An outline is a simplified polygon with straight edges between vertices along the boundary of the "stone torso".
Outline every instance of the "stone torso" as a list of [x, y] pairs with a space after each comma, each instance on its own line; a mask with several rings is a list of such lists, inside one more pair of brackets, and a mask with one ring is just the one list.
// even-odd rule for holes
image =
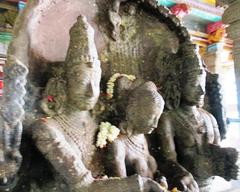
[[[46, 122], [42, 122], [38, 130], [35, 130], [35, 137], [39, 137], [40, 134], [42, 135], [40, 137], [46, 137], [49, 142], [49, 148], [53, 145], [57, 145], [59, 146], [67, 144], [71, 153], [74, 157], [76, 161], [82, 161], [84, 165], [88, 170], [92, 171], [92, 175], [96, 177], [102, 173], [103, 169], [101, 162], [98, 158], [98, 154], [95, 147], [95, 134], [97, 127], [95, 123], [88, 112], [82, 112], [79, 117], [75, 116], [74, 118], [69, 117], [66, 115], [58, 115], [53, 117], [46, 120]], [[62, 153], [64, 154], [64, 149], [62, 149]], [[43, 132], [47, 133], [45, 136]], [[43, 128], [42, 131], [39, 129]], [[40, 130], [40, 132], [37, 131]]]
[[157, 168], [155, 159], [150, 155], [148, 148], [148, 145], [145, 136], [141, 134], [142, 135], [130, 136], [132, 137], [125, 136], [121, 136], [123, 137], [119, 138], [119, 142], [122, 142], [124, 146], [125, 150], [126, 156], [125, 155], [126, 166], [131, 168], [135, 170], [140, 175], [152, 178], [154, 173], [154, 171], [155, 173]]
[[202, 109], [197, 109], [198, 113], [197, 117], [193, 115], [189, 116], [180, 109], [179, 109], [174, 112], [170, 112], [172, 123], [174, 129], [173, 131], [176, 144], [177, 157], [178, 161], [198, 179], [206, 178], [213, 172], [212, 167], [212, 163], [209, 158], [208, 144], [214, 144], [214, 126], [217, 126], [212, 122], [212, 118], [208, 112]]
[[199, 147], [206, 143], [213, 143], [214, 141], [214, 125], [211, 120], [210, 114], [204, 110], [202, 109], [198, 109], [198, 115], [197, 117], [192, 114], [192, 115], [187, 114], [183, 111], [179, 109], [169, 114], [171, 116], [172, 122], [174, 129], [173, 131], [178, 143], [185, 148]]
[[67, 116], [63, 115], [59, 115], [52, 118], [53, 124], [57, 124], [57, 126], [59, 130], [64, 138], [71, 146], [75, 153], [79, 154], [79, 155], [83, 161], [84, 165], [90, 170], [94, 170], [92, 162], [96, 152], [94, 140], [95, 133], [96, 129], [96, 125], [92, 120], [89, 114], [85, 114], [82, 118], [77, 120], [79, 121], [71, 122], [68, 120]]

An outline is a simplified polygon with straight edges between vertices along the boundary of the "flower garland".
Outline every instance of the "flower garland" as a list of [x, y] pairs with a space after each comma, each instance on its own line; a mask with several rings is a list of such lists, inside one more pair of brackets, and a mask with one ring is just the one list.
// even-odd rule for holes
[[137, 78], [133, 75], [129, 75], [125, 74], [116, 73], [108, 80], [107, 85], [107, 89], [106, 91], [107, 95], [107, 99], [111, 99], [113, 97], [115, 82], [119, 77], [125, 77], [132, 81], [133, 81]]
[[101, 122], [100, 127], [99, 125], [100, 129], [100, 130], [97, 136], [97, 139], [96, 146], [102, 148], [106, 146], [107, 145], [107, 141], [112, 142], [117, 138], [120, 132], [120, 130], [115, 126], [108, 122]]

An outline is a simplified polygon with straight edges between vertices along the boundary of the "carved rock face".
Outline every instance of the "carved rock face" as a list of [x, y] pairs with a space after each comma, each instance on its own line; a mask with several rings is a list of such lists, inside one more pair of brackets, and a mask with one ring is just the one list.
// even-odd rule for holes
[[[96, 103], [97, 102], [100, 90], [99, 87], [100, 77], [101, 73], [99, 73], [100, 68], [99, 66], [98, 70], [95, 68], [89, 68], [88, 64], [84, 63], [83, 65], [77, 66], [74, 67], [72, 73], [71, 73], [73, 78], [69, 77], [68, 80], [68, 89], [67, 87], [68, 93], [68, 102], [75, 106], [76, 107], [87, 110], [92, 109]], [[92, 78], [92, 77], [96, 77], [97, 78]]]
[[162, 98], [158, 92], [156, 87], [152, 82], [148, 82], [146, 83], [135, 90], [132, 97], [129, 100], [129, 104], [127, 108], [126, 116], [127, 122], [127, 126], [131, 128], [134, 134], [149, 134], [156, 128], [157, 128], [158, 121], [162, 113], [164, 106], [164, 102]]
[[97, 51], [94, 40], [94, 31], [92, 27], [88, 23], [85, 17], [79, 16], [77, 23], [73, 26], [70, 32], [71, 38], [65, 65], [68, 70], [66, 74], [67, 78], [68, 103], [82, 110], [89, 110], [93, 108], [97, 101], [100, 91], [100, 84], [101, 74], [100, 61], [98, 60], [98, 56]]
[[204, 69], [201, 69], [197, 70], [191, 71], [191, 74], [187, 75], [186, 80], [186, 81], [182, 86], [182, 98], [183, 102], [189, 104], [187, 105], [192, 105], [192, 106], [201, 104], [203, 102], [205, 93], [206, 74], [205, 70]]

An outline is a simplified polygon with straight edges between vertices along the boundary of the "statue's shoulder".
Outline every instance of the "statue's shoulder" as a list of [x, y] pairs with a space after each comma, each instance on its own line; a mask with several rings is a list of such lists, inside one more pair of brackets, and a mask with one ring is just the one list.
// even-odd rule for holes
[[202, 108], [198, 108], [199, 113], [203, 116], [205, 116], [209, 118], [210, 119], [212, 120], [210, 121], [216, 121], [215, 117], [209, 112], [206, 110]]
[[178, 116], [178, 110], [177, 109], [175, 110], [168, 110], [163, 112], [160, 118], [160, 119], [165, 120], [172, 121], [173, 119], [177, 119], [174, 117]]
[[59, 128], [58, 127], [58, 123], [52, 118], [40, 118], [33, 124], [32, 129], [32, 133], [33, 139], [37, 139], [41, 138], [48, 139], [56, 138], [63, 134]]
[[204, 109], [202, 108], [198, 108], [199, 113], [204, 114], [210, 116], [212, 116], [211, 113], [210, 113]]
[[173, 115], [172, 111], [164, 111], [161, 116], [159, 121], [158, 126], [157, 132], [160, 134], [164, 133], [163, 132], [164, 129], [165, 131], [166, 132], [173, 132], [175, 122], [174, 113]]
[[204, 109], [200, 108], [198, 108], [198, 110], [201, 115], [205, 120], [210, 121], [213, 126], [214, 127], [218, 127], [218, 125], [215, 117], [210, 113]]

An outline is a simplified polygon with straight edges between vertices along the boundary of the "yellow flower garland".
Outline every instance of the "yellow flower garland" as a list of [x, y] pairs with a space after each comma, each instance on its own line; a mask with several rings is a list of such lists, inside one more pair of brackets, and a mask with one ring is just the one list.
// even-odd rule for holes
[[107, 95], [107, 99], [111, 99], [113, 97], [114, 89], [115, 81], [120, 77], [125, 77], [132, 81], [133, 81], [137, 78], [133, 75], [129, 75], [125, 74], [115, 73], [109, 80], [107, 83], [107, 89], [106, 91]]

